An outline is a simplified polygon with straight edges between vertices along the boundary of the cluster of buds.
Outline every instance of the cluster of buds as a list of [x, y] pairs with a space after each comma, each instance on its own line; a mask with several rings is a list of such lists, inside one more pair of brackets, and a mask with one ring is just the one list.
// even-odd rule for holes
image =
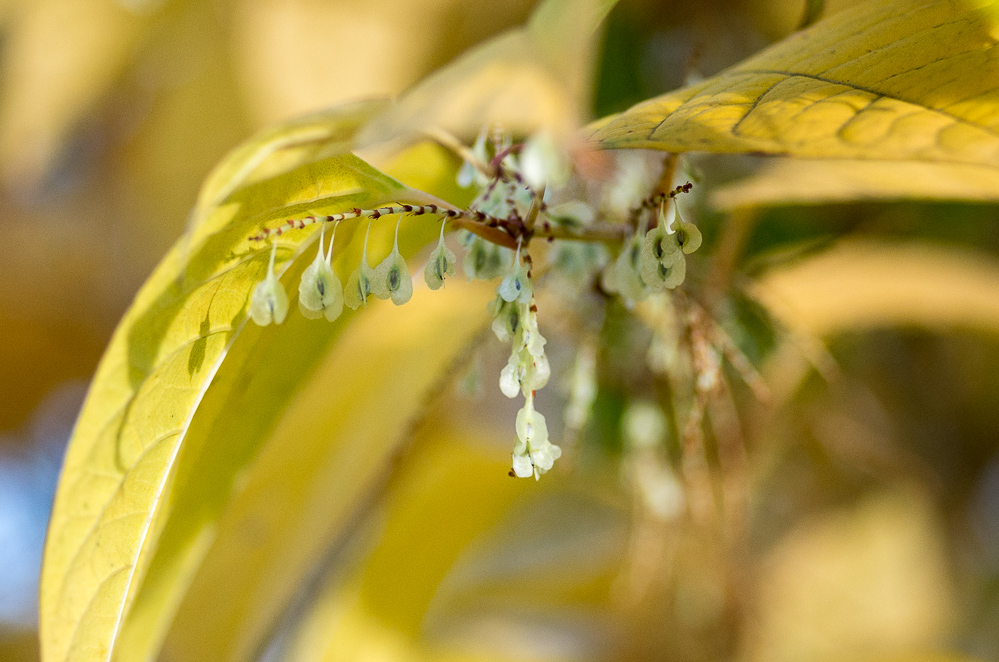
[[[304, 271], [299, 286], [299, 309], [305, 318], [335, 320], [342, 314], [344, 304], [353, 310], [365, 305], [371, 296], [381, 299], [391, 299], [395, 305], [402, 305], [409, 301], [413, 292], [412, 276], [399, 250], [398, 239], [402, 218], [397, 222], [392, 250], [388, 256], [375, 267], [370, 266], [367, 255], [367, 246], [370, 233], [370, 219], [367, 227], [361, 261], [343, 286], [331, 267], [336, 226], [346, 216], [376, 218], [389, 213], [428, 213], [420, 206], [405, 205], [365, 211], [359, 210], [320, 219], [311, 216], [309, 221], [321, 223], [318, 252], [314, 260]], [[264, 279], [256, 285], [251, 296], [249, 308], [251, 319], [261, 326], [282, 323], [287, 315], [288, 298], [275, 273], [275, 258], [277, 246], [276, 241], [272, 247], [267, 273]], [[424, 271], [428, 288], [435, 290], [442, 286], [446, 276], [454, 276], [456, 255], [444, 244], [444, 229], [446, 218], [442, 224], [439, 244], [432, 253]], [[324, 251], [325, 224], [329, 222], [335, 223], [329, 247]], [[305, 227], [305, 221], [292, 222], [289, 227]]]
[[[701, 231], [693, 224], [682, 220], [673, 197], [664, 197], [660, 203], [655, 225], [649, 230], [643, 224], [626, 239], [616, 260], [605, 269], [603, 276], [603, 285], [608, 291], [617, 293], [629, 301], [640, 301], [651, 293], [674, 289], [683, 283], [686, 275], [686, 255], [696, 251], [702, 243]], [[676, 190], [687, 190], [686, 185]]]
[[554, 461], [560, 457], [561, 449], [549, 441], [545, 417], [534, 409], [535, 392], [545, 386], [550, 378], [551, 370], [545, 351], [546, 340], [538, 330], [537, 309], [534, 298], [529, 259], [521, 261], [521, 249], [517, 250], [515, 267], [502, 281], [497, 289], [497, 296], [489, 308], [494, 317], [492, 328], [499, 341], [511, 342], [511, 355], [500, 376], [500, 389], [507, 398], [514, 398], [522, 394], [525, 399], [524, 407], [518, 413], [516, 427], [518, 440], [512, 454], [512, 474], [518, 477], [538, 477], [552, 468]]
[[[501, 279], [489, 309], [493, 317], [492, 330], [501, 341], [511, 343], [510, 359], [500, 373], [499, 386], [506, 398], [524, 397], [524, 405], [517, 415], [511, 476], [536, 478], [552, 469], [562, 450], [550, 442], [545, 417], [535, 409], [535, 393], [549, 382], [551, 370], [545, 351], [546, 340], [539, 332], [529, 242], [538, 235], [558, 240], [549, 254], [552, 270], [579, 288], [602, 270], [604, 290], [618, 293], [627, 301], [639, 301], [655, 291], [671, 290], [683, 282], [686, 270], [685, 257], [702, 243], [699, 229], [679, 218], [673, 197], [690, 189], [688, 184], [652, 198], [644, 198], [651, 188], [640, 159], [621, 159], [619, 182], [610, 188], [601, 213], [624, 223], [597, 223], [598, 206], [579, 198], [580, 187], [566, 187], [573, 172], [568, 153], [549, 133], [542, 131], [516, 146], [508, 133], [484, 129], [471, 148], [455, 147], [466, 159], [457, 176], [460, 186], [476, 186], [477, 195], [465, 211], [438, 205], [395, 204], [370, 210], [355, 209], [337, 214], [288, 221], [279, 227], [264, 229], [252, 239], [265, 240], [314, 223], [322, 224], [315, 260], [305, 269], [299, 287], [299, 309], [306, 318], [336, 320], [346, 306], [356, 311], [373, 296], [402, 306], [413, 296], [412, 276], [399, 250], [399, 228], [405, 216], [429, 215], [442, 218], [439, 240], [422, 271], [428, 287], [437, 291], [456, 270], [456, 255], [443, 241], [448, 220], [463, 226], [459, 242], [466, 248], [462, 267], [468, 279]], [[254, 288], [249, 304], [250, 317], [259, 325], [283, 322], [288, 312], [288, 298], [275, 274], [276, 243], [272, 244], [266, 277]], [[349, 219], [368, 221], [360, 263], [342, 285], [331, 264], [337, 224]], [[368, 261], [367, 248], [372, 222], [382, 216], [399, 215], [391, 253], [373, 268]], [[621, 228], [635, 228], [621, 245], [617, 258], [612, 261], [604, 244], [621, 242]], [[325, 247], [326, 224], [333, 223], [331, 242]], [[549, 206], [548, 197], [563, 198]]]

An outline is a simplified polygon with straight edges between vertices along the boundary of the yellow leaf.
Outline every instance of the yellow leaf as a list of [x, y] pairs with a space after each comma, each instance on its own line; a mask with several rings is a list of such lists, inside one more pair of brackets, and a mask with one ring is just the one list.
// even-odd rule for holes
[[766, 273], [752, 285], [751, 292], [773, 314], [792, 329], [824, 338], [844, 331], [892, 326], [918, 326], [935, 330], [969, 328], [999, 333], [999, 263], [993, 257], [968, 250], [912, 242], [900, 243], [852, 241], [842, 243], [825, 253]]
[[[66, 455], [47, 538], [41, 585], [41, 640], [45, 662], [68, 660], [107, 660], [111, 654], [129, 601], [156, 537], [157, 509], [198, 405], [240, 331], [246, 331], [251, 343], [267, 336], [268, 330], [245, 325], [247, 297], [265, 271], [269, 249], [247, 240], [263, 223], [369, 205], [404, 194], [404, 187], [353, 156], [341, 154], [343, 136], [336, 131], [337, 113], [324, 118], [331, 125], [329, 141], [313, 137], [307, 146], [283, 144], [261, 160], [256, 157], [281, 136], [267, 135], [246, 152], [245, 160], [228, 161], [221, 167], [246, 180], [241, 187], [211, 186], [194, 217], [194, 225], [161, 262], [123, 318], [98, 369]], [[279, 274], [313, 236], [312, 229], [284, 234], [278, 253]], [[250, 181], [249, 174], [266, 169], [269, 177]], [[252, 350], [238, 352], [238, 360], [249, 360]], [[356, 118], [351, 110], [344, 115], [348, 124]]]
[[723, 210], [761, 206], [838, 203], [865, 200], [897, 200], [906, 199], [988, 201], [999, 201], [999, 170], [987, 167], [906, 161], [896, 162], [845, 160], [812, 161], [785, 159], [769, 159], [759, 171], [748, 177], [725, 184], [712, 191], [710, 198], [713, 207]]
[[856, 506], [802, 522], [768, 553], [759, 569], [754, 614], [745, 657], [748, 661], [787, 662], [802, 660], [837, 662], [860, 659], [884, 661], [959, 660], [960, 656], [932, 655], [947, 643], [955, 621], [955, 589], [949, 577], [944, 532], [927, 494], [907, 485], [860, 501]]
[[593, 137], [605, 148], [649, 148], [673, 151], [756, 152], [803, 157], [930, 161], [999, 166], [999, 55], [995, 33], [994, 0], [893, 0], [867, 3], [824, 20], [728, 70], [696, 84], [642, 103], [599, 124]]
[[20, 184], [32, 185], [44, 174], [62, 145], [66, 135], [99, 100], [125, 68], [148, 30], [155, 11], [141, 9], [131, 10], [123, 3], [100, 0], [34, 0], [19, 7], [4, 54], [1, 96], [4, 102], [0, 118], [0, 159], [3, 163], [5, 176]]
[[529, 133], [541, 127], [552, 127], [560, 131], [580, 125], [588, 98], [596, 40], [596, 29], [616, 0], [547, 0], [537, 8], [526, 26], [508, 31], [472, 50], [427, 78], [402, 97], [398, 103], [377, 119], [362, 133], [361, 140], [366, 143], [401, 137], [432, 127], [441, 127], [459, 135], [474, 136], [481, 127], [495, 122], [514, 132]]
[[[387, 304], [371, 305], [365, 315], [350, 325], [300, 388], [254, 446], [260, 449], [253, 465], [247, 468], [213, 527], [211, 543], [180, 606], [164, 648], [165, 654], [176, 659], [251, 659], [309, 572], [331, 545], [342, 544], [359, 512], [371, 505], [413, 423], [420, 419], [426, 399], [445, 382], [446, 372], [470, 339], [486, 327], [485, 303], [489, 298], [489, 286], [453, 281], [440, 293], [418, 286], [410, 303], [400, 309]], [[207, 439], [229, 438], [239, 449], [258, 433], [253, 424], [245, 425], [230, 413], [214, 419], [215, 430]], [[264, 400], [271, 393], [262, 386], [235, 402], [238, 412], [269, 406]], [[275, 347], [262, 368], [276, 372], [284, 364], [282, 354]], [[229, 470], [213, 466], [206, 482]], [[274, 384], [276, 398], [288, 385]]]

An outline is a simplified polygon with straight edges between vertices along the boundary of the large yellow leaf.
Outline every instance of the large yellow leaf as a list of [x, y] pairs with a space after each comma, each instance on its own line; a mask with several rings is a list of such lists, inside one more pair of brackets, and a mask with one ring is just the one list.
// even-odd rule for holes
[[[412, 301], [401, 309], [385, 304], [374, 306], [343, 333], [306, 382], [263, 435], [255, 462], [244, 472], [211, 531], [201, 558], [165, 643], [164, 654], [177, 659], [253, 660], [285, 607], [331, 545], [343, 544], [360, 512], [370, 507], [430, 395], [445, 383], [446, 372], [472, 337], [486, 328], [488, 286], [452, 282], [440, 293], [418, 286]], [[217, 435], [243, 447], [254, 431], [230, 412], [215, 422]], [[262, 387], [244, 398], [237, 413], [253, 407], [268, 407]], [[227, 471], [203, 460], [200, 464], [215, 477]], [[269, 361], [281, 366], [281, 353], [275, 351]], [[275, 383], [275, 396], [287, 386]]]
[[691, 86], [642, 103], [600, 123], [593, 138], [608, 148], [650, 148], [672, 151], [757, 152], [813, 158], [843, 158], [930, 161], [999, 166], [999, 50], [996, 46], [995, 0], [894, 0], [866, 3], [822, 21], [726, 71]]
[[587, 103], [595, 53], [597, 28], [617, 0], [547, 0], [540, 4], [525, 26], [505, 32], [463, 55], [426, 79], [404, 95], [398, 103], [377, 119], [362, 134], [362, 142], [370, 142], [409, 135], [436, 125], [460, 135], [475, 135], [482, 126], [495, 122], [514, 132], [530, 133], [542, 126], [564, 131], [577, 127], [583, 120], [582, 112]]
[[768, 160], [759, 171], [748, 177], [725, 184], [713, 190], [710, 197], [713, 208], [725, 210], [758, 206], [819, 204], [865, 200], [897, 200], [910, 199], [980, 201], [984, 202], [999, 201], [999, 169], [989, 167], [905, 161], [895, 162], [846, 160], [809, 161], [777, 158]]
[[750, 291], [776, 317], [793, 330], [811, 335], [825, 337], [848, 331], [895, 326], [915, 326], [940, 331], [958, 328], [973, 329], [993, 333], [999, 332], [999, 261], [985, 253], [918, 242], [851, 241], [841, 243], [829, 251], [787, 266], [770, 270], [752, 284]]
[[[281, 135], [265, 135], [220, 168], [242, 182], [241, 186], [210, 184], [187, 234], [174, 247], [145, 284], [119, 326], [97, 372], [66, 455], [46, 544], [41, 591], [41, 640], [44, 660], [106, 660], [111, 654], [129, 599], [148, 560], [160, 520], [156, 513], [194, 413], [241, 329], [248, 338], [234, 360], [252, 361], [254, 343], [264, 343], [273, 330], [246, 325], [246, 302], [254, 283], [262, 277], [269, 251], [247, 239], [264, 222], [276, 223], [313, 212], [324, 213], [405, 197], [405, 187], [351, 155], [342, 153], [352, 129], [372, 109], [354, 105], [316, 121], [330, 126], [323, 134], [310, 133], [275, 150], [270, 147]], [[285, 270], [311, 231], [285, 234], [278, 250], [279, 271]]]
[[0, 156], [6, 176], [22, 184], [35, 184], [51, 164], [52, 159], [62, 147], [66, 135], [99, 100], [125, 68], [147, 34], [159, 8], [141, 7], [141, 3], [122, 3], [105, 0], [33, 0], [18, 7], [5, 49], [0, 94], [4, 100], [0, 118]]

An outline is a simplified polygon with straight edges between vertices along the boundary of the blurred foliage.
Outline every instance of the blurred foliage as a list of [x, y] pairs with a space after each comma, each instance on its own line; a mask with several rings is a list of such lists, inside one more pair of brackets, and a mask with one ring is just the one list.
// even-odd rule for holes
[[[318, 328], [292, 314], [282, 328], [247, 327], [230, 348], [194, 344], [177, 362], [172, 382], [207, 388], [170, 474], [160, 465], [165, 507], [142, 535], [159, 543], [143, 551], [115, 659], [571, 659], [960, 661], [999, 659], [999, 370], [999, 231], [995, 223], [996, 159], [983, 156], [986, 139], [958, 144], [976, 165], [883, 162], [909, 152], [836, 153], [836, 161], [693, 156], [688, 164], [703, 194], [696, 210], [708, 249], [690, 267], [715, 318], [763, 374], [771, 402], [759, 404], [739, 380], [707, 411], [705, 473], [729, 482], [694, 491], [679, 516], [655, 512], [640, 489], [643, 464], [679, 468], [684, 420], [669, 419], [662, 459], [633, 455], [622, 427], [635, 400], [652, 400], [684, 413], [683, 375], [655, 378], [644, 365], [651, 338], [622, 306], [560, 310], [556, 293], [541, 303], [555, 374], [567, 382], [578, 345], [598, 337], [599, 384], [592, 417], [562, 469], [536, 484], [506, 478], [513, 411], [493, 383], [505, 356], [481, 335], [488, 292], [456, 282], [401, 309], [380, 308]], [[258, 128], [357, 98], [399, 94], [477, 42], [527, 20], [531, 2], [248, 0], [11, 0], [0, 5], [3, 54], [0, 90], [0, 229], [6, 236], [0, 271], [0, 429], [20, 430], [47, 392], [67, 380], [90, 376], [126, 305], [177, 235], [188, 234], [153, 283], [170, 296], [175, 274], [201, 282], [182, 266], [208, 235], [201, 224], [214, 212], [222, 228], [241, 187], [274, 176], [284, 204], [313, 204], [314, 187], [346, 157], [273, 142], [289, 134], [272, 130], [226, 163], [198, 199], [198, 186], [227, 150]], [[800, 0], [685, 3], [633, 0], [611, 11], [597, 58], [592, 107], [580, 109], [579, 121], [627, 110], [634, 103], [694, 83], [655, 107], [728, 83], [734, 74], [704, 80], [795, 31], [811, 4]], [[453, 181], [459, 160], [426, 142], [395, 160], [374, 151], [363, 156], [402, 183], [464, 205]], [[246, 275], [221, 302], [184, 312], [191, 335], [234, 326], [253, 276]], [[0, 659], [34, 659], [33, 634], [0, 627]], [[980, 23], [947, 39], [926, 36], [931, 49], [985, 43]], [[452, 381], [476, 364], [484, 376], [478, 400], [456, 393]], [[119, 399], [139, 382], [127, 355], [112, 396]], [[338, 261], [356, 263], [360, 243], [344, 229]], [[281, 260], [309, 251], [312, 234], [291, 238]], [[977, 68], [976, 85], [995, 85], [994, 57]], [[829, 0], [821, 16], [834, 19], [856, 2]], [[544, 406], [560, 412], [568, 396], [550, 387]], [[405, 237], [405, 252], [415, 255], [432, 236]], [[776, 105], [767, 111], [778, 128], [794, 116]], [[29, 434], [0, 436], [1, 446], [33, 443]], [[109, 533], [106, 554], [132, 553]], [[377, 236], [377, 259], [388, 251], [388, 236]], [[214, 351], [228, 359], [209, 376]], [[94, 572], [93, 557], [77, 563], [84, 575]], [[553, 436], [571, 436], [552, 415]], [[288, 261], [288, 283], [305, 265]], [[155, 334], [168, 331], [158, 318], [147, 321]], [[149, 353], [146, 373], [155, 373], [157, 352]], [[237, 245], [246, 227], [224, 234]], [[805, 139], [793, 149], [815, 157]], [[677, 477], [655, 477], [663, 490]]]

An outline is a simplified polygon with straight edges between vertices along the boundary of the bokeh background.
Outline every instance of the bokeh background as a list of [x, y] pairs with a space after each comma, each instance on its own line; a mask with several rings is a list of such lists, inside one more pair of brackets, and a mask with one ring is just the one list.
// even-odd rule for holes
[[[967, 659], [999, 660], [999, 304], [999, 225], [995, 205], [979, 202], [851, 200], [849, 188], [835, 204], [784, 200], [772, 193], [751, 204], [733, 187], [767, 166], [761, 158], [697, 159], [706, 192], [701, 220], [711, 253], [724, 256], [716, 276], [760, 297], [729, 296], [721, 303], [745, 334], [737, 339], [775, 388], [775, 405], [748, 409], [741, 433], [751, 464], [750, 544], [739, 571], [730, 573], [716, 543], [677, 525], [668, 513], [638, 515], [612, 506], [595, 544], [624, 569], [617, 581], [617, 617], [630, 623], [631, 642], [615, 649], [620, 659], [710, 660]], [[0, 660], [36, 660], [37, 580], [46, 523], [63, 450], [101, 351], [137, 288], [181, 232], [201, 181], [223, 153], [258, 129], [303, 113], [358, 98], [398, 94], [472, 45], [525, 20], [533, 5], [529, 0], [3, 0], [0, 14]], [[793, 31], [805, 12], [802, 0], [707, 0], [699, 3], [623, 0], [608, 18], [591, 111], [596, 118], [719, 70]], [[620, 462], [627, 394], [612, 384], [598, 397], [594, 431]], [[806, 311], [779, 311], [782, 296], [815, 304]], [[562, 504], [554, 512], [571, 514], [579, 506]], [[851, 3], [827, 2], [830, 13]]]

